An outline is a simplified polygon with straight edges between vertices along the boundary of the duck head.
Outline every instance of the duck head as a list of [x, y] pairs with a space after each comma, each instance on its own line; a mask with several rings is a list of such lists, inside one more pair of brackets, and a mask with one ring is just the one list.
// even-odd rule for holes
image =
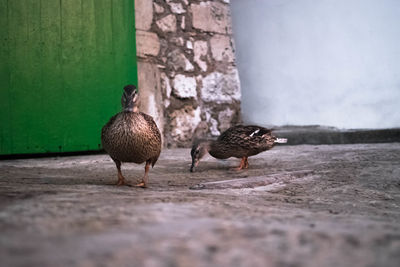
[[194, 172], [195, 166], [196, 168], [198, 164], [201, 159], [208, 153], [209, 149], [209, 142], [199, 142], [201, 143], [197, 143], [193, 144], [191, 151], [192, 162], [190, 170], [190, 172]]
[[121, 102], [122, 107], [124, 111], [138, 112], [138, 101], [139, 97], [137, 89], [135, 85], [127, 85], [124, 87], [124, 91], [122, 95]]

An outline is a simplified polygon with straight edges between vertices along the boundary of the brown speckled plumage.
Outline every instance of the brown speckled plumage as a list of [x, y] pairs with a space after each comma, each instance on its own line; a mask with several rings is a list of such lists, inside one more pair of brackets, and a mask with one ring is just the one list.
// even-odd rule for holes
[[102, 145], [105, 150], [113, 159], [117, 159], [122, 162], [133, 162], [139, 164], [151, 159], [152, 167], [156, 163], [161, 151], [161, 135], [152, 117], [141, 112], [128, 112], [124, 111], [113, 116], [107, 124], [102, 128]]
[[242, 158], [241, 164], [238, 169], [248, 168], [248, 163], [247, 158], [249, 157], [270, 149], [275, 145], [277, 138], [271, 134], [271, 130], [263, 127], [252, 125], [248, 126], [238, 125], [230, 128], [224, 132], [214, 141], [209, 141], [197, 142], [193, 145], [191, 153], [192, 157], [192, 163], [191, 172], [199, 161], [207, 152], [212, 156], [219, 159], [226, 159], [231, 157]]
[[[145, 187], [147, 186], [148, 175], [147, 175], [150, 164], [154, 166], [161, 152], [161, 135], [159, 130], [152, 117], [144, 113], [136, 111], [133, 105], [129, 101], [136, 102], [136, 90], [132, 95], [126, 94], [126, 89], [122, 99], [123, 106], [128, 106], [131, 108], [126, 108], [121, 112], [113, 116], [102, 129], [101, 138], [103, 148], [115, 162], [118, 170], [118, 186], [125, 183], [120, 168], [122, 162], [131, 162], [139, 164], [146, 162], [145, 173], [143, 180], [139, 185]], [[128, 99], [127, 101], [124, 97]]]
[[[225, 159], [230, 157], [234, 157], [239, 158], [252, 156], [272, 148], [275, 144], [274, 142], [276, 138], [272, 135], [270, 130], [262, 127], [256, 126], [247, 126], [239, 125], [230, 128], [221, 134], [216, 141], [211, 143], [211, 146], [209, 152], [213, 157], [220, 159]], [[255, 132], [258, 130], [257, 134]]]

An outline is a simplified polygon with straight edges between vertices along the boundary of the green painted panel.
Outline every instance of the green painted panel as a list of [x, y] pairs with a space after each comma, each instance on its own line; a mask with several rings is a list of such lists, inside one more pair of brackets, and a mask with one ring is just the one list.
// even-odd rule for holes
[[135, 45], [134, 0], [0, 0], [0, 25], [1, 29], [0, 70], [0, 155], [12, 154], [83, 151], [99, 149], [101, 128], [111, 116], [120, 110], [120, 97], [123, 85], [130, 83], [137, 84], [137, 70]]

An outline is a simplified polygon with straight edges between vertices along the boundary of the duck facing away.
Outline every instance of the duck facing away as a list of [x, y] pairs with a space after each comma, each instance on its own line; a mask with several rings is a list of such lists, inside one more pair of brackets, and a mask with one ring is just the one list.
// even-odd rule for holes
[[255, 155], [272, 148], [277, 143], [286, 143], [288, 139], [282, 138], [277, 138], [271, 134], [271, 130], [263, 127], [252, 125], [248, 126], [238, 125], [228, 129], [219, 136], [217, 140], [213, 141], [196, 141], [193, 145], [191, 152], [192, 162], [190, 170], [192, 173], [202, 158], [208, 153], [215, 158], [220, 159], [226, 159], [232, 157], [241, 158], [241, 162], [237, 170], [246, 169], [248, 168], [248, 157]]
[[161, 152], [161, 135], [157, 126], [152, 117], [144, 113], [138, 111], [137, 104], [139, 96], [135, 85], [126, 85], [121, 100], [123, 110], [112, 117], [102, 129], [101, 138], [103, 148], [110, 156], [115, 163], [118, 171], [118, 178], [117, 185], [122, 185], [127, 184], [124, 177], [121, 172], [121, 162], [131, 162], [139, 164], [146, 162], [145, 167], [145, 173], [142, 181], [134, 186], [147, 187], [148, 181], [148, 174], [150, 165], [154, 166]]

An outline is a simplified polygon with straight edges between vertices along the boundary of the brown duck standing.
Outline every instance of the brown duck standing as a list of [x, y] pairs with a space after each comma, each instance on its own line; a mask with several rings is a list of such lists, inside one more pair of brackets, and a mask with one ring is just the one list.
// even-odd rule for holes
[[121, 102], [123, 110], [112, 117], [102, 129], [101, 139], [103, 148], [110, 156], [115, 163], [118, 171], [118, 180], [117, 185], [122, 185], [126, 184], [125, 179], [121, 172], [121, 162], [133, 162], [139, 164], [146, 162], [145, 169], [145, 173], [142, 181], [134, 186], [147, 187], [148, 181], [148, 174], [150, 165], [154, 166], [161, 152], [161, 135], [157, 126], [152, 117], [144, 113], [138, 111], [137, 104], [139, 96], [135, 85], [128, 85], [124, 87], [124, 92], [122, 96]]
[[277, 143], [286, 143], [288, 139], [282, 138], [277, 138], [271, 134], [271, 130], [263, 127], [253, 125], [249, 126], [237, 125], [228, 129], [219, 136], [217, 140], [213, 141], [196, 141], [193, 145], [191, 152], [192, 162], [190, 170], [192, 173], [195, 167], [197, 166], [201, 158], [205, 156], [208, 152], [212, 156], [218, 159], [226, 159], [232, 157], [241, 158], [241, 162], [237, 170], [246, 169], [248, 168], [248, 157], [255, 155], [272, 148]]

